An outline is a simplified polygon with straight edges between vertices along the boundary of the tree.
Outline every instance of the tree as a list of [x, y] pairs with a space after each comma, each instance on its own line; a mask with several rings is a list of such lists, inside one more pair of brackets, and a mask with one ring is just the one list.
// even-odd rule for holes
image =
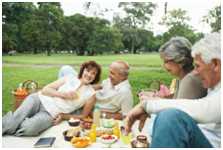
[[122, 36], [120, 32], [115, 28], [104, 26], [106, 27], [100, 28], [97, 27], [96, 29], [90, 37], [88, 44], [88, 48], [87, 49], [89, 50], [89, 54], [92, 55], [97, 54], [97, 53], [101, 54], [104, 52], [110, 52], [112, 51], [116, 53], [120, 53], [118, 52], [122, 49], [123, 45], [121, 41]]
[[168, 31], [163, 34], [163, 42], [164, 42], [168, 41], [171, 37], [178, 36], [183, 36], [187, 38], [192, 44], [196, 42], [198, 40], [203, 36], [201, 33], [198, 33], [196, 34], [194, 29], [189, 25], [187, 21], [190, 21], [190, 19], [187, 15], [187, 13], [185, 10], [179, 9], [175, 9], [168, 12], [167, 13], [162, 19], [163, 20], [159, 23], [162, 25], [165, 25], [168, 29]]
[[212, 28], [212, 32], [219, 32], [217, 31], [221, 30], [221, 6], [216, 6], [216, 7], [210, 10], [208, 14], [209, 15], [204, 16], [203, 18], [203, 22], [204, 22], [208, 23], [211, 27]]
[[22, 36], [22, 28], [23, 24], [30, 20], [32, 17], [33, 12], [35, 11], [35, 5], [34, 7], [33, 3], [27, 2], [16, 3], [12, 2], [8, 3], [9, 2], [4, 2], [2, 7], [4, 19], [3, 22], [4, 22], [3, 27], [3, 49], [8, 49], [14, 48], [18, 51], [20, 52], [24, 51], [24, 40]]
[[160, 23], [162, 25], [164, 25], [168, 27], [169, 28], [180, 25], [183, 26], [181, 25], [186, 25], [188, 24], [187, 21], [190, 21], [190, 17], [186, 15], [188, 14], [187, 13], [186, 10], [178, 9], [174, 9], [168, 12], [167, 13], [163, 18], [162, 16], [162, 19]]
[[60, 31], [62, 23], [63, 15], [63, 11], [60, 6], [60, 3], [56, 2], [48, 2], [50, 3], [43, 2], [45, 3], [40, 2], [38, 3], [39, 7], [37, 15], [39, 20], [41, 20], [40, 28], [41, 37], [38, 37], [43, 41], [41, 47], [46, 50], [48, 56], [50, 56], [50, 54], [52, 50], [57, 51], [57, 50], [59, 46], [58, 44], [59, 44], [62, 37], [61, 36]]
[[[125, 17], [122, 19], [118, 16], [117, 15], [115, 19], [114, 17], [115, 25], [116, 23], [118, 27], [121, 27], [120, 30], [127, 30], [122, 32], [129, 33], [129, 39], [128, 37], [127, 41], [131, 42], [131, 48], [132, 53], [136, 53], [137, 35], [137, 28], [144, 28], [146, 24], [148, 24], [150, 20], [151, 14], [152, 16], [153, 11], [156, 7], [156, 5], [150, 2], [120, 2], [119, 5], [120, 8], [123, 8], [126, 13], [126, 17]], [[125, 35], [124, 37], [126, 37]]]
[[204, 36], [203, 35], [202, 33], [195, 33], [195, 31], [191, 28], [189, 26], [183, 25], [177, 25], [175, 26], [174, 26], [168, 30], [168, 31], [163, 34], [163, 42], [165, 42], [169, 40], [171, 38], [177, 36], [182, 36], [186, 38], [193, 44]]
[[18, 32], [18, 29], [16, 24], [5, 24], [7, 23], [3, 24], [2, 29], [3, 27], [2, 40], [2, 47], [3, 53], [7, 53], [11, 50], [16, 49], [17, 43], [16, 33]]

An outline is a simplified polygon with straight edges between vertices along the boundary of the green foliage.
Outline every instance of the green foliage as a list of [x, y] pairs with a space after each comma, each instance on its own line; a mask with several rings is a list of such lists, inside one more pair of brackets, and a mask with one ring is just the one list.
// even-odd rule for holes
[[154, 3], [150, 2], [140, 2], [142, 3], [136, 2], [120, 2], [119, 5], [120, 8], [123, 8], [126, 13], [127, 16], [124, 18], [124, 22], [126, 22], [126, 26], [130, 27], [131, 28], [143, 27], [149, 22], [154, 10], [156, 7], [156, 5]]
[[18, 31], [17, 25], [15, 24], [3, 24], [3, 26], [2, 27], [4, 32], [2, 34], [2, 39], [3, 37], [2, 41], [3, 53], [7, 53], [11, 50], [15, 49], [17, 44], [17, 41], [16, 34]]
[[169, 40], [171, 38], [175, 36], [182, 36], [186, 38], [193, 44], [201, 38], [203, 37], [203, 34], [199, 33], [196, 34], [193, 29], [192, 30], [189, 26], [183, 25], [176, 25], [172, 27], [167, 31], [167, 32], [163, 34], [163, 41], [165, 42]]
[[208, 15], [204, 16], [203, 18], [203, 22], [204, 22], [208, 23], [211, 27], [212, 28], [212, 32], [217, 32], [221, 30], [221, 6], [216, 6], [216, 7], [212, 9], [209, 11]]
[[191, 19], [187, 16], [187, 12], [185, 10], [179, 9], [175, 9], [170, 11], [163, 17], [162, 22], [159, 23], [166, 26], [169, 28], [168, 31], [163, 34], [163, 42], [165, 42], [169, 40], [171, 38], [175, 36], [181, 36], [185, 37], [193, 44], [203, 36], [203, 34], [199, 33], [195, 33], [195, 32], [191, 26], [186, 22], [190, 20]]
[[103, 27], [105, 28], [98, 28], [94, 31], [89, 40], [88, 45], [89, 54], [91, 55], [98, 54], [98, 53], [101, 54], [104, 52], [106, 52], [113, 51], [117, 53], [118, 52], [123, 48], [123, 45], [121, 41], [122, 35], [117, 29], [113, 28]]
[[159, 23], [162, 25], [165, 25], [170, 28], [175, 26], [179, 26], [179, 25], [183, 26], [188, 24], [187, 21], [190, 21], [190, 17], [187, 16], [187, 12], [185, 10], [179, 9], [174, 9], [168, 12], [167, 13], [162, 19], [163, 20]]
[[[150, 22], [150, 19], [153, 13], [153, 11], [156, 7], [156, 5], [151, 2], [144, 2], [140, 3], [136, 2], [120, 2], [119, 5], [120, 8], [124, 8], [123, 9], [126, 13], [126, 17], [122, 18], [118, 16], [117, 15], [114, 19], [116, 25], [115, 26], [119, 28], [121, 31], [123, 35], [123, 42], [126, 48], [130, 50], [131, 50], [132, 53], [136, 54], [137, 50], [137, 48], [139, 48], [139, 45], [143, 44], [142, 41], [144, 41], [146, 39], [145, 44], [148, 39], [143, 36], [140, 33], [140, 28], [144, 28], [145, 25]], [[147, 46], [148, 45], [144, 44], [144, 46]], [[140, 48], [141, 49], [145, 49], [145, 47], [144, 48]]]
[[[108, 9], [104, 9], [100, 12], [101, 9], [95, 11], [99, 14], [94, 17], [89, 17], [79, 14], [75, 14], [71, 16], [64, 16], [63, 11], [59, 2], [40, 2], [35, 5], [30, 2], [23, 2], [19, 3], [13, 2], [3, 2], [2, 5], [3, 32], [2, 34], [3, 54], [5, 54], [12, 50], [22, 53], [31, 53], [36, 54], [41, 53], [45, 53], [49, 56], [52, 53], [70, 53], [80, 55], [93, 55], [107, 53], [120, 53], [128, 51], [133, 53], [157, 51], [162, 44], [174, 36], [184, 36], [194, 43], [204, 35], [202, 33], [198, 33], [187, 23], [190, 19], [185, 10], [179, 9], [170, 11], [163, 17], [162, 24], [168, 27], [168, 31], [163, 34], [164, 35], [155, 36], [153, 32], [145, 28], [145, 25], [149, 25], [153, 12], [156, 8], [156, 4], [149, 2], [120, 2], [119, 6], [125, 13], [124, 17], [117, 13], [112, 22], [98, 17], [109, 11]], [[218, 7], [210, 11], [206, 19], [210, 24], [214, 31], [219, 31], [221, 19], [220, 15], [221, 9]], [[86, 2], [84, 6], [87, 12], [93, 3], [91, 2]]]
[[31, 18], [33, 11], [34, 13], [35, 7], [32, 3], [26, 3], [22, 2], [20, 3], [3, 3], [2, 8], [3, 22], [3, 53], [6, 52], [6, 53], [10, 50], [15, 49], [19, 51], [21, 51], [21, 49], [24, 49], [23, 45], [18, 43], [23, 43], [23, 40], [21, 34], [22, 34], [21, 27], [22, 29], [22, 24], [31, 19]]

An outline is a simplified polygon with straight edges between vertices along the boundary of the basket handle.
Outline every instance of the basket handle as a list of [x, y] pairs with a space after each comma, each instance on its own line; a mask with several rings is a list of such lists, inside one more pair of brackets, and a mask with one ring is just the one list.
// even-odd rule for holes
[[23, 88], [28, 88], [28, 85], [32, 83], [33, 83], [37, 86], [35, 87], [38, 88], [38, 83], [35, 81], [31, 80], [27, 80], [22, 83]]

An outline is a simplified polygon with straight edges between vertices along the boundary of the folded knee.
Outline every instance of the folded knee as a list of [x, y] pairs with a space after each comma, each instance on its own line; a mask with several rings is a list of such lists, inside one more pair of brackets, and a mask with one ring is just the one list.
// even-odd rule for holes
[[169, 122], [170, 125], [171, 124], [179, 120], [179, 119], [183, 116], [181, 115], [185, 113], [177, 109], [167, 109], [165, 110], [164, 110], [159, 113], [158, 114], [156, 118], [156, 122], [161, 122], [166, 124], [167, 126]]
[[19, 132], [21, 132], [19, 133], [25, 136], [35, 136], [39, 135], [39, 133], [35, 125], [32, 125], [25, 123], [24, 124], [23, 123], [18, 131]]

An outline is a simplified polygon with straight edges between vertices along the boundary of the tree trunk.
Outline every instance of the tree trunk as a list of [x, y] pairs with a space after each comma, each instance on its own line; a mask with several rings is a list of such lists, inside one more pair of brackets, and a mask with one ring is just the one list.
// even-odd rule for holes
[[135, 47], [134, 40], [132, 40], [131, 45], [131, 51], [134, 55], [136, 52]]
[[51, 49], [47, 49], [47, 56], [50, 56], [51, 55], [50, 50]]

